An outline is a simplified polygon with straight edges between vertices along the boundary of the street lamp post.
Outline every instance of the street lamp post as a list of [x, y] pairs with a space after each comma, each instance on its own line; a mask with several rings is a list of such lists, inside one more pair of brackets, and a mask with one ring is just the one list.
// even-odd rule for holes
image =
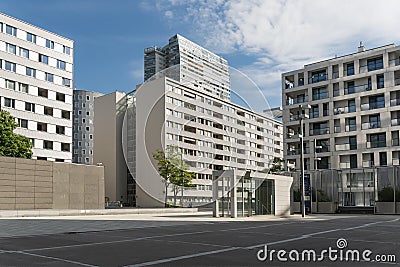
[[302, 217], [306, 216], [305, 215], [305, 194], [304, 173], [304, 148], [303, 150], [304, 142], [303, 123], [303, 119], [309, 118], [308, 114], [305, 114], [305, 110], [309, 109], [312, 107], [311, 106], [307, 104], [308, 105], [299, 105], [300, 111], [301, 113], [299, 117], [300, 123], [300, 131], [299, 135], [300, 141], [300, 167], [301, 171], [300, 180], [301, 202], [301, 209]]

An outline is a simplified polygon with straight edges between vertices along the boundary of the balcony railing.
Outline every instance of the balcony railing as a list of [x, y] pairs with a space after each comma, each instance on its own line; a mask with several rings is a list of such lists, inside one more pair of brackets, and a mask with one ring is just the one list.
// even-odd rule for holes
[[356, 107], [354, 106], [349, 106], [351, 107], [346, 106], [344, 107], [340, 107], [334, 108], [334, 115], [344, 114], [347, 113], [356, 112]]
[[[290, 151], [289, 149], [287, 155], [300, 155], [301, 152], [300, 149], [291, 149]], [[310, 149], [309, 147], [305, 147], [303, 153], [306, 154], [310, 154]]]
[[367, 110], [371, 110], [375, 109], [384, 108], [385, 106], [385, 101], [376, 101], [378, 102], [373, 102], [369, 103], [361, 104], [361, 110], [363, 111]]
[[370, 142], [372, 141], [367, 141], [367, 148], [373, 148], [386, 147], [386, 141], [376, 141]]
[[393, 138], [392, 141], [392, 146], [399, 146], [400, 145], [399, 140], [399, 138]]
[[376, 122], [370, 122], [362, 123], [362, 130], [369, 129], [373, 129], [382, 127], [381, 126], [381, 125], [380, 121]]
[[400, 78], [396, 78], [394, 81], [394, 85], [396, 86], [400, 85]]
[[318, 148], [316, 152], [317, 153], [321, 153], [330, 152], [330, 145], [321, 145], [321, 148]]
[[292, 105], [301, 103], [308, 102], [308, 96], [304, 96], [306, 97], [294, 98], [287, 99], [286, 104], [288, 105]]
[[400, 58], [396, 58], [396, 59], [389, 60], [389, 67], [397, 66], [400, 65]]
[[361, 92], [368, 91], [372, 90], [372, 86], [369, 84], [362, 84], [364, 85], [359, 85], [346, 88], [344, 88], [344, 93], [345, 95], [355, 93]]
[[370, 160], [364, 160], [362, 163], [362, 167], [373, 167], [374, 165], [374, 161]]
[[329, 96], [328, 92], [320, 92], [322, 93], [317, 93], [312, 95], [312, 100], [319, 100], [328, 98]]
[[346, 144], [339, 144], [335, 145], [335, 151], [341, 151], [350, 150], [350, 144], [348, 143]]
[[398, 158], [393, 158], [392, 161], [392, 165], [400, 165], [400, 159]]
[[291, 120], [289, 121], [298, 121], [300, 119], [301, 115], [290, 115], [289, 119]]
[[359, 73], [363, 73], [368, 71], [368, 69], [367, 65], [361, 65], [359, 68]]
[[334, 132], [336, 133], [340, 133], [341, 131], [341, 126], [334, 126]]
[[345, 130], [346, 132], [355, 131], [357, 130], [357, 126], [354, 124], [348, 124], [350, 125], [345, 125]]
[[318, 135], [329, 134], [329, 128], [322, 128], [318, 129], [310, 129], [310, 135]]
[[391, 106], [395, 106], [400, 105], [400, 99], [396, 98], [397, 99], [392, 99], [390, 100]]
[[317, 74], [311, 75], [313, 76], [309, 78], [309, 84], [315, 83], [323, 81], [326, 81], [328, 76], [327, 73], [321, 73]]
[[343, 76], [349, 76], [354, 75], [354, 69], [350, 69], [348, 70], [344, 70], [343, 74], [345, 75]]
[[333, 72], [332, 75], [333, 80], [334, 79], [339, 78], [339, 72]]
[[391, 126], [396, 126], [400, 125], [400, 118], [395, 118], [397, 119], [392, 119], [391, 122]]

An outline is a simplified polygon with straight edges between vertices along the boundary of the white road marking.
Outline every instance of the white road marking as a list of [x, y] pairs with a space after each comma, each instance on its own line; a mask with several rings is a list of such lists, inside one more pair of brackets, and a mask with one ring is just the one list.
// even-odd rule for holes
[[36, 254], [26, 252], [22, 251], [15, 251], [15, 253], [17, 253], [31, 256], [43, 258], [55, 260], [60, 261], [77, 265], [91, 267], [97, 267], [94, 265], [92, 265], [80, 262], [64, 259], [55, 257], [47, 256]]
[[251, 246], [245, 247], [235, 247], [224, 249], [210, 251], [206, 252], [191, 254], [180, 256], [162, 259], [153, 261], [146, 262], [130, 265], [127, 266], [131, 267], [137, 267], [146, 266], [165, 263], [170, 262], [179, 261], [179, 260], [192, 258], [221, 253], [235, 250], [244, 249], [253, 249], [258, 247], [262, 247], [266, 245], [271, 245], [285, 243], [304, 239], [318, 235], [334, 232], [341, 231], [345, 231], [367, 227], [373, 225], [384, 223], [394, 222], [400, 220], [400, 218], [394, 220], [374, 222], [375, 223], [369, 223], [353, 227], [345, 228], [340, 228], [323, 231], [313, 233], [299, 236], [299, 237], [287, 239], [266, 243], [259, 244]]

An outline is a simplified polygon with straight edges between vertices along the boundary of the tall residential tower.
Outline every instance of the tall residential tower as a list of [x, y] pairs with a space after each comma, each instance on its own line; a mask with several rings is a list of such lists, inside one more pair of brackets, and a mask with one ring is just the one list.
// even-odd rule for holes
[[182, 83], [186, 83], [194, 87], [195, 90], [203, 90], [225, 100], [230, 100], [230, 82], [228, 62], [224, 59], [187, 39], [177, 34], [169, 39], [169, 43], [165, 46], [161, 48], [154, 46], [145, 49], [144, 66], [144, 80], [146, 81], [162, 70], [168, 71], [167, 76], [176, 80]]

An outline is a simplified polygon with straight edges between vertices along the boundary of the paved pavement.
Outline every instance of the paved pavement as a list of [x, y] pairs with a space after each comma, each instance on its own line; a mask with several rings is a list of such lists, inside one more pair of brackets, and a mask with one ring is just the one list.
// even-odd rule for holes
[[[170, 215], [166, 214], [157, 216], [144, 215], [102, 216], [89, 216], [61, 218], [19, 219], [0, 219], [0, 266], [187, 266], [300, 266], [305, 264], [313, 266], [387, 266], [387, 264], [400, 265], [400, 216], [375, 216], [371, 215], [353, 216], [313, 216], [303, 219], [297, 216], [288, 218], [278, 218], [270, 216], [261, 216], [237, 219], [221, 218], [210, 218], [208, 213], [194, 215]], [[360, 262], [340, 261], [340, 253], [351, 256], [355, 248], [361, 253], [367, 249], [372, 251], [368, 258], [375, 259], [376, 255], [395, 256], [397, 262], [383, 263], [362, 261]], [[316, 258], [321, 262], [295, 262], [288, 257], [296, 258], [296, 250], [300, 258], [304, 250], [316, 250]], [[265, 254], [265, 244], [270, 257], [273, 249], [272, 260], [261, 261], [257, 260], [257, 253], [262, 258]], [[321, 251], [329, 248], [337, 250], [330, 255], [339, 257], [336, 261], [331, 261], [327, 252]], [[278, 260], [278, 249], [288, 252], [280, 256], [289, 260], [285, 263]], [[304, 254], [307, 260], [308, 252]], [[339, 238], [343, 239], [337, 244]]]

